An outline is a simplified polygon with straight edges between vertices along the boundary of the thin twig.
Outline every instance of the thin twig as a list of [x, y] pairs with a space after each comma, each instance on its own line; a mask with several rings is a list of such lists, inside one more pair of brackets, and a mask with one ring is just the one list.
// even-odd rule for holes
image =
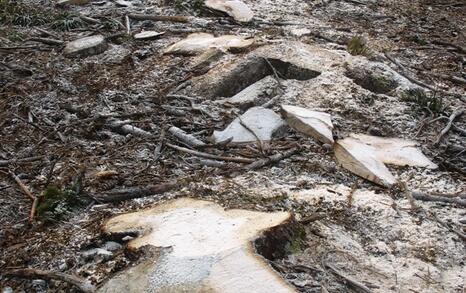
[[34, 279], [54, 279], [66, 282], [71, 284], [78, 288], [81, 292], [90, 293], [95, 292], [96, 288], [88, 281], [75, 276], [70, 275], [59, 272], [47, 271], [28, 268], [23, 269], [18, 269], [7, 271], [4, 275], [23, 278]]
[[197, 151], [178, 146], [168, 143], [166, 143], [167, 146], [171, 148], [176, 150], [194, 155], [200, 157], [217, 160], [234, 162], [241, 163], [251, 163], [255, 162], [255, 160], [247, 158], [237, 157], [231, 157], [219, 156], [207, 153]]
[[462, 115], [465, 111], [464, 109], [460, 109], [453, 112], [450, 116], [447, 124], [444, 129], [440, 132], [435, 141], [434, 144], [438, 144], [444, 135], [449, 131], [452, 126], [454, 120], [458, 117]]

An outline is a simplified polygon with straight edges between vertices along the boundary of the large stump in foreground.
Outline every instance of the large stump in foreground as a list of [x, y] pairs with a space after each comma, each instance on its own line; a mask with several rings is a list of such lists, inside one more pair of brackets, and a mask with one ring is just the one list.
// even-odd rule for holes
[[108, 281], [99, 292], [223, 292], [227, 293], [254, 292], [296, 292], [278, 274], [274, 272], [261, 256], [255, 253], [253, 242], [271, 228], [290, 221], [291, 215], [286, 212], [267, 213], [242, 210], [225, 210], [220, 206], [212, 202], [183, 198], [165, 203], [148, 210], [117, 216], [109, 220], [104, 226], [104, 231], [109, 234], [139, 231], [140, 236], [128, 244], [130, 249], [136, 249], [148, 245], [164, 248], [158, 257], [146, 260], [120, 273]]

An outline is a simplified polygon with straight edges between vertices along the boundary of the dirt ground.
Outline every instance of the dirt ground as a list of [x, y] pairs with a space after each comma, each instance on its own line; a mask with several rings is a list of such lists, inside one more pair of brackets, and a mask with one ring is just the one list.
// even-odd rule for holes
[[[339, 166], [330, 149], [292, 130], [267, 144], [265, 150], [255, 144], [206, 147], [203, 151], [219, 155], [258, 158], [295, 147], [299, 148], [298, 153], [275, 164], [253, 171], [244, 171], [237, 162], [216, 167], [206, 166], [195, 156], [171, 149], [167, 144], [182, 145], [165, 130], [172, 124], [207, 142], [214, 130], [223, 130], [241, 110], [223, 107], [211, 99], [194, 95], [195, 90], [218, 71], [222, 73], [222, 64], [237, 62], [269, 45], [286, 46], [294, 42], [329, 50], [350, 58], [348, 42], [356, 39], [362, 42], [361, 60], [381, 63], [420, 82], [427, 95], [411, 99], [403, 95], [375, 92], [351, 82], [350, 78], [335, 79], [330, 75], [304, 81], [285, 80], [286, 93], [272, 109], [279, 113], [280, 102], [323, 110], [333, 115], [336, 138], [342, 138], [352, 132], [412, 139], [420, 143], [421, 149], [439, 168], [435, 170], [410, 167], [389, 168], [409, 189], [432, 193], [464, 195], [466, 191], [466, 114], [458, 117], [438, 144], [435, 140], [446, 124], [451, 113], [466, 108], [466, 5], [460, 1], [388, 1], [360, 0], [356, 1], [244, 0], [255, 13], [254, 22], [240, 25], [227, 17], [200, 8], [198, 1], [164, 1], [132, 0], [133, 7], [121, 7], [110, 1], [92, 1], [86, 5], [58, 7], [51, 1], [0, 1], [0, 247], [0, 288], [10, 287], [15, 292], [75, 292], [75, 288], [64, 282], [14, 278], [4, 275], [6, 271], [25, 267], [75, 274], [98, 285], [138, 260], [141, 255], [120, 248], [109, 258], [83, 259], [82, 252], [111, 240], [124, 244], [122, 237], [102, 235], [101, 224], [116, 214], [147, 208], [166, 200], [183, 196], [212, 200], [227, 208], [238, 208], [262, 211], [290, 211], [304, 226], [306, 233], [301, 246], [285, 257], [268, 260], [273, 268], [300, 292], [361, 292], [361, 288], [346, 281], [350, 277], [370, 288], [371, 292], [466, 292], [465, 242], [466, 216], [464, 205], [414, 200], [398, 188], [386, 189], [360, 178]], [[246, 51], [229, 53], [209, 72], [193, 72], [190, 66], [194, 56], [163, 55], [163, 49], [191, 32], [205, 32], [255, 37], [256, 45]], [[33, 40], [36, 36], [66, 41], [97, 33], [108, 37], [110, 45], [104, 53], [83, 58], [67, 58], [62, 54], [63, 44], [46, 44]], [[115, 203], [103, 203], [87, 195], [99, 195], [119, 188], [140, 187], [175, 181], [182, 182], [180, 187], [162, 194]], [[132, 33], [145, 30], [164, 31], [164, 35], [155, 40], [137, 41], [126, 34], [125, 16], [129, 13], [190, 16], [189, 23], [131, 21]], [[52, 208], [41, 202], [33, 222], [29, 221], [32, 202], [12, 179], [12, 172], [35, 194], [56, 195]], [[149, 132], [150, 136], [127, 134], [109, 124], [110, 119], [128, 120], [130, 124]], [[185, 99], [168, 95], [184, 85], [178, 92], [194, 97], [199, 109]], [[90, 17], [98, 22], [86, 21], [81, 16]], [[305, 221], [308, 216], [317, 216], [315, 220]]]

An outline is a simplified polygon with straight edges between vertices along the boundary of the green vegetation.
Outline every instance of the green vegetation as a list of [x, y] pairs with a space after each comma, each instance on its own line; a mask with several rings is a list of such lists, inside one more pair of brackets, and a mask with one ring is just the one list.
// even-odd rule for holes
[[200, 13], [204, 4], [204, 0], [175, 0], [174, 2], [174, 6], [179, 10], [183, 11], [186, 10], [190, 10]]
[[366, 42], [364, 38], [360, 36], [356, 36], [352, 38], [348, 41], [347, 47], [347, 51], [352, 55], [356, 55], [369, 56], [370, 54], [369, 48], [367, 46]]
[[33, 5], [27, 5], [18, 1], [10, 0], [0, 0], [0, 24], [7, 25], [15, 25], [27, 27], [45, 25], [49, 25], [54, 29], [65, 31], [85, 26], [85, 23], [77, 15], [67, 12], [58, 12], [52, 9]]
[[62, 190], [54, 186], [50, 186], [45, 190], [37, 208], [37, 213], [38, 217], [44, 220], [57, 220], [62, 218], [71, 211], [74, 207], [79, 206], [83, 203], [83, 200], [78, 197], [73, 189], [64, 189]]
[[414, 103], [415, 107], [421, 110], [427, 110], [432, 113], [437, 114], [443, 113], [447, 109], [441, 97], [438, 97], [436, 91], [430, 94], [426, 94], [426, 92], [421, 89], [413, 89], [405, 92], [402, 96], [403, 100]]

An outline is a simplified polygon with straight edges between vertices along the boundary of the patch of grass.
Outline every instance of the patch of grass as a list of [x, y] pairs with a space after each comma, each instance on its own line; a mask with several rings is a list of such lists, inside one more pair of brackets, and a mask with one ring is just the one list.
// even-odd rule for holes
[[364, 38], [360, 36], [355, 36], [350, 39], [347, 45], [347, 51], [352, 55], [357, 55], [368, 56], [370, 55], [370, 51], [368, 47]]
[[80, 17], [69, 13], [63, 13], [56, 16], [54, 21], [50, 24], [53, 29], [64, 31], [69, 31], [76, 28], [80, 28], [85, 26], [85, 24], [81, 19]]
[[43, 196], [37, 208], [37, 213], [38, 217], [44, 220], [57, 220], [62, 218], [66, 216], [74, 207], [79, 206], [84, 202], [79, 198], [74, 190], [66, 188], [62, 190], [54, 186], [50, 186], [43, 192]]
[[174, 3], [175, 8], [182, 11], [188, 10], [196, 11], [194, 12], [200, 13], [204, 5], [204, 1], [202, 0], [176, 0], [172, 3]]
[[31, 26], [41, 25], [45, 24], [50, 21], [52, 15], [43, 9], [38, 8], [31, 5], [27, 5], [18, 1], [10, 0], [0, 0], [0, 23], [6, 25], [10, 24], [28, 27]]
[[446, 108], [442, 98], [438, 96], [435, 92], [427, 95], [427, 93], [421, 89], [413, 89], [405, 92], [402, 96], [403, 100], [414, 103], [415, 107], [421, 110], [426, 110], [435, 114], [439, 114], [445, 112]]

